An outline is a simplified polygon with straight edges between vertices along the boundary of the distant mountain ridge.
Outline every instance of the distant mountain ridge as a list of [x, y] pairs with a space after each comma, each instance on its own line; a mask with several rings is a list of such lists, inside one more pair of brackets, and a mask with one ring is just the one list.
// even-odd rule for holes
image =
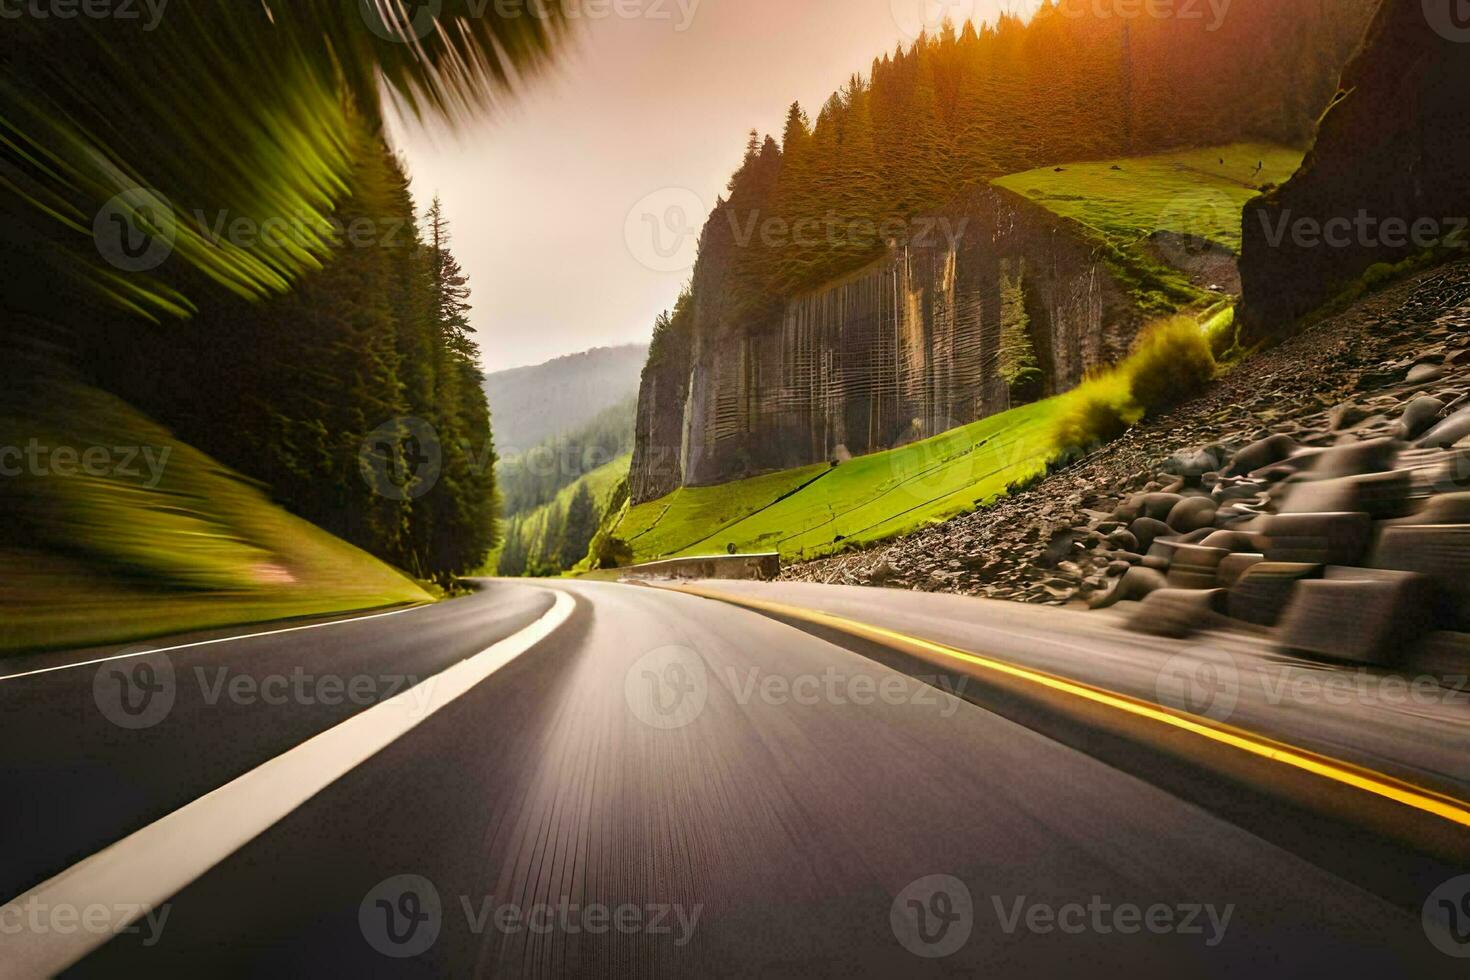
[[513, 457], [553, 437], [579, 429], [601, 413], [636, 394], [649, 347], [641, 343], [608, 348], [597, 348], [537, 365], [498, 372], [485, 377], [485, 389], [490, 405], [496, 449], [502, 459]]

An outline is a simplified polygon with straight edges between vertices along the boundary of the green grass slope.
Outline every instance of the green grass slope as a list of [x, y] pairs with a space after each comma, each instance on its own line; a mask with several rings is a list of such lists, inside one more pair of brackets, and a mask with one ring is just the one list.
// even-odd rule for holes
[[809, 559], [898, 536], [990, 503], [1011, 485], [1044, 472], [1050, 453], [1048, 436], [1057, 401], [1053, 399], [1012, 410], [911, 445], [851, 460], [834, 467], [822, 464], [709, 487], [682, 488], [661, 499], [631, 508], [615, 533], [633, 547], [636, 562], [662, 558], [724, 553], [733, 545], [739, 552], [779, 552], [785, 560]]
[[[606, 509], [614, 491], [629, 473], [632, 457], [630, 452], [584, 475], [560, 490], [552, 501], [520, 516], [522, 531], [525, 535], [531, 556], [539, 555], [544, 551], [546, 526], [551, 512], [558, 507], [564, 515], [580, 486], [586, 484], [600, 513]], [[487, 558], [482, 574], [492, 576], [498, 574], [500, 548]]]
[[1186, 150], [1144, 157], [1066, 164], [1059, 168], [1047, 167], [997, 178], [993, 183], [1026, 197], [1060, 215], [1082, 223], [1116, 246], [1126, 247], [1156, 231], [1167, 231], [1207, 238], [1238, 253], [1241, 246], [1241, 216], [1244, 205], [1266, 184], [1280, 184], [1297, 171], [1304, 157], [1303, 151], [1270, 144], [1243, 143], [1220, 147]]
[[[46, 402], [59, 408], [34, 408], [16, 400], [0, 410], [0, 445], [47, 447], [45, 467], [15, 466], [3, 482], [4, 506], [13, 521], [0, 546], [0, 652], [112, 643], [189, 630], [427, 601], [432, 598], [410, 579], [354, 547], [275, 506], [258, 487], [178, 440], [116, 398], [80, 384], [69, 384]], [[105, 454], [108, 463], [84, 467], [73, 460], [89, 452]]]

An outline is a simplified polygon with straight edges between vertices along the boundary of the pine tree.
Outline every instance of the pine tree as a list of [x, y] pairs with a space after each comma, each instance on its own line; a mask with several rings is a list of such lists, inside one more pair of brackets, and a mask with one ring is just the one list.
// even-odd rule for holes
[[527, 545], [521, 520], [517, 518], [511, 522], [505, 533], [504, 542], [497, 567], [497, 574], [506, 577], [521, 577], [526, 575], [529, 557]]
[[528, 564], [528, 574], [537, 577], [555, 576], [563, 570], [560, 563], [560, 554], [566, 520], [566, 510], [557, 502], [548, 508], [542, 528], [539, 544], [535, 549]]
[[463, 360], [473, 363], [479, 356], [478, 346], [471, 340], [470, 311], [468, 278], [449, 249], [451, 237], [447, 220], [444, 216], [440, 198], [436, 195], [426, 215], [432, 272], [436, 286], [436, 317], [446, 346]]
[[568, 506], [559, 544], [559, 565], [564, 570], [570, 569], [586, 557], [591, 542], [599, 527], [601, 516], [586, 482], [579, 483]]
[[1030, 333], [1030, 322], [1025, 300], [1023, 267], [1013, 276], [1003, 268], [1000, 282], [1001, 302], [1001, 326], [998, 374], [1007, 387], [1014, 405], [1039, 398], [1042, 376]]

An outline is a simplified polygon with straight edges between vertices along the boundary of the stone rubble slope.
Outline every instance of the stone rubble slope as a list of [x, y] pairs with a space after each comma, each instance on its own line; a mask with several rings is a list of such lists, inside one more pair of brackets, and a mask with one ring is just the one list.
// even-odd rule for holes
[[1408, 662], [1445, 674], [1470, 667], [1470, 262], [1459, 262], [1403, 283], [1240, 363], [1193, 401], [1132, 428], [1126, 435], [997, 504], [879, 547], [789, 567], [783, 579], [956, 593], [1054, 605], [1141, 602], [1128, 619], [1134, 629], [1174, 636], [1222, 624], [1272, 633], [1284, 648], [1329, 659], [1393, 665]]

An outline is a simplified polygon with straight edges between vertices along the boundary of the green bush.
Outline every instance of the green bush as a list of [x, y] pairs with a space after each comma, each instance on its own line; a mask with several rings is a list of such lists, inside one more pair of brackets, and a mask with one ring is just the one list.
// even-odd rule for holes
[[1133, 352], [1122, 368], [1129, 378], [1133, 401], [1148, 414], [1168, 408], [1200, 393], [1216, 374], [1216, 363], [1209, 340], [1198, 322], [1191, 317], [1179, 316], [1157, 322], [1143, 330]]
[[1242, 353], [1238, 343], [1239, 331], [1233, 306], [1229, 306], [1204, 322], [1203, 329], [1212, 354], [1218, 364], [1238, 356]]
[[1052, 447], [1060, 454], [1076, 453], [1107, 442], [1122, 434], [1143, 415], [1132, 397], [1127, 371], [1116, 368], [1089, 378], [1076, 388], [1061, 397], [1051, 434]]

